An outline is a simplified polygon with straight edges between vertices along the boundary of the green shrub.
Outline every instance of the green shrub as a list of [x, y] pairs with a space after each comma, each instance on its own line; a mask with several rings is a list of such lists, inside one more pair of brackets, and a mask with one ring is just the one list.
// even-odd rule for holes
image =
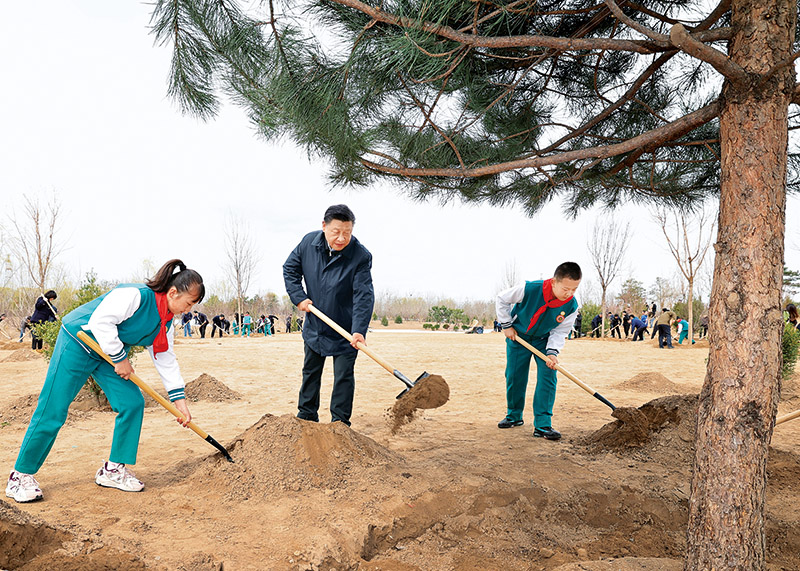
[[398, 315], [397, 315], [394, 320], [395, 323], [397, 324], [401, 324], [403, 323], [403, 319], [402, 316]]
[[787, 323], [785, 325], [782, 337], [782, 378], [786, 379], [791, 376], [794, 370], [798, 355], [798, 350], [800, 347], [800, 332], [791, 325]]
[[386, 327], [387, 326], [389, 325], [389, 322], [387, 317], [385, 316], [383, 316], [381, 320], [381, 325]]
[[432, 329], [433, 327], [434, 326], [430, 323], [423, 323], [423, 329]]
[[440, 329], [440, 325], [441, 324], [437, 323], [432, 326], [432, 329], [435, 331]]
[[442, 328], [446, 330], [449, 329], [450, 325], [448, 323], [444, 323], [442, 326]]
[[376, 313], [374, 311], [372, 315], [372, 320], [375, 321], [379, 320], [378, 319], [378, 317]]

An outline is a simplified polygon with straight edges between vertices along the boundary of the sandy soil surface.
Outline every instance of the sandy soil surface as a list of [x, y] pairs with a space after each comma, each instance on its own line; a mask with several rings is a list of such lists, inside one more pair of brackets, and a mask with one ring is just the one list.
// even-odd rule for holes
[[[352, 428], [326, 422], [332, 372], [325, 370], [320, 424], [294, 419], [303, 353], [299, 333], [267, 337], [179, 340], [176, 348], [186, 382], [199, 380], [189, 405], [199, 426], [226, 446], [237, 463], [231, 464], [192, 431], [181, 429], [160, 406], [147, 407], [136, 473], [147, 485], [143, 493], [127, 493], [95, 486], [93, 477], [110, 446], [114, 413], [77, 405], [38, 476], [46, 500], [29, 504], [0, 502], [0, 569], [341, 570], [526, 570], [681, 570], [691, 470], [694, 405], [696, 395], [703, 381], [707, 343], [661, 351], [651, 342], [580, 340], [567, 342], [561, 364], [619, 407], [640, 407], [648, 426], [634, 435], [610, 415], [610, 409], [561, 376], [553, 423], [565, 436], [559, 443], [532, 438], [530, 403], [523, 427], [500, 431], [495, 424], [505, 415], [503, 336], [377, 329], [367, 338], [371, 348], [412, 380], [424, 371], [446, 379], [450, 399], [441, 407], [416, 411], [412, 421], [393, 430], [392, 408], [404, 385], [364, 355], [356, 361], [357, 386]], [[800, 569], [800, 492], [795, 484], [800, 467], [800, 420], [778, 426], [773, 437], [769, 474], [767, 517], [768, 569]], [[4, 390], [0, 397], [0, 465], [11, 469], [46, 371], [46, 361], [26, 354], [8, 359], [19, 346], [0, 343], [0, 376]], [[781, 414], [800, 407], [800, 380], [785, 382]], [[139, 356], [136, 373], [163, 391], [149, 358]]]

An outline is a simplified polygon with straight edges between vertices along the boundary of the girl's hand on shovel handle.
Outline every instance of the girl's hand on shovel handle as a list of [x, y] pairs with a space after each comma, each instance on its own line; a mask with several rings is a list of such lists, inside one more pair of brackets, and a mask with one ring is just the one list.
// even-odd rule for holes
[[516, 341], [516, 332], [514, 328], [513, 327], [509, 327], [505, 329], [503, 329], [503, 331], [504, 335], [509, 339], [513, 341]]
[[123, 359], [125, 360], [120, 361], [114, 365], [114, 369], [117, 374], [125, 380], [129, 380], [131, 376], [134, 372], [134, 370], [128, 358]]
[[180, 399], [173, 402], [172, 404], [182, 413], [183, 417], [181, 418], [176, 418], [176, 421], [180, 424], [185, 427], [191, 422], [192, 416], [189, 410], [185, 399]]
[[558, 358], [554, 355], [548, 355], [546, 360], [545, 363], [550, 369], [555, 370], [557, 369], [558, 362]]

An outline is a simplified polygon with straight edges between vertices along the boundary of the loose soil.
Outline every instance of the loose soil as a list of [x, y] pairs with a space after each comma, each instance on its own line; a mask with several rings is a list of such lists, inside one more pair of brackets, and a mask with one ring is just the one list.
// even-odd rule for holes
[[[101, 558], [116, 569], [203, 570], [234, 569], [400, 571], [443, 570], [678, 571], [684, 551], [696, 403], [705, 373], [706, 348], [663, 351], [644, 343], [593, 341], [568, 342], [559, 360], [622, 409], [631, 409], [646, 419], [638, 433], [610, 415], [610, 409], [565, 379], [561, 379], [552, 424], [565, 436], [557, 443], [531, 437], [530, 384], [524, 426], [500, 431], [496, 425], [505, 413], [503, 335], [377, 330], [370, 335], [370, 346], [404, 370], [424, 366], [448, 379], [449, 400], [435, 408], [420, 408], [397, 429], [385, 418], [400, 388], [369, 358], [356, 360], [357, 382], [352, 427], [326, 421], [333, 373], [328, 366], [323, 377], [319, 424], [295, 419], [303, 356], [302, 340], [298, 334], [280, 334], [270, 338], [181, 339], [176, 349], [185, 379], [212, 375], [243, 397], [237, 400], [189, 402], [195, 422], [228, 448], [236, 463], [232, 464], [193, 432], [181, 429], [161, 407], [146, 409], [136, 474], [147, 484], [143, 493], [133, 494], [97, 487], [92, 480], [110, 445], [115, 413], [90, 410], [66, 424], [38, 477], [46, 498], [40, 502], [0, 506], [0, 569], [91, 569]], [[771, 439], [766, 514], [767, 571], [800, 569], [800, 455], [800, 420], [779, 426]], [[1, 415], [32, 406], [45, 374], [45, 361], [0, 362], [5, 391], [0, 397]], [[10, 470], [28, 423], [0, 419], [0, 463]], [[619, 382], [639, 374], [664, 376], [688, 394], [665, 394], [664, 382]], [[796, 409], [798, 380], [790, 378], [780, 414]], [[142, 357], [135, 366], [143, 379], [159, 379], [151, 363]]]
[[389, 414], [393, 434], [397, 433], [401, 426], [413, 420], [415, 413], [419, 410], [431, 409], [440, 407], [447, 403], [450, 395], [450, 387], [440, 375], [429, 375], [417, 381], [407, 392], [398, 397]]
[[34, 360], [44, 358], [41, 354], [28, 347], [23, 347], [15, 350], [9, 355], [4, 358], [1, 362], [17, 362]]
[[185, 392], [187, 400], [194, 402], [202, 400], [214, 402], [222, 402], [230, 400], [237, 400], [241, 399], [240, 393], [232, 390], [223, 383], [210, 375], [203, 373], [192, 381], [186, 383]]

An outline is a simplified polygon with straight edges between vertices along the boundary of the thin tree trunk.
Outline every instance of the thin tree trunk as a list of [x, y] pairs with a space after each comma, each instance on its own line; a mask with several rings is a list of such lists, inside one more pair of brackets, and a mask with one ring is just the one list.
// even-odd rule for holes
[[693, 339], [693, 280], [694, 282], [693, 275], [688, 279], [688, 292], [687, 296], [688, 308], [688, 333], [689, 345], [691, 346]]
[[[782, 315], [780, 310], [785, 218], [785, 187], [787, 156], [787, 114], [793, 82], [794, 65], [789, 65], [759, 87], [757, 76], [750, 87], [739, 90], [726, 82], [723, 92], [720, 120], [721, 148], [721, 195], [713, 286], [710, 304], [710, 354], [705, 383], [700, 396], [687, 543], [686, 570], [730, 569], [760, 571], [765, 568], [764, 514], [767, 456], [780, 389], [780, 376]], [[794, 32], [796, 6], [791, 2], [732, 0], [732, 38], [729, 52], [733, 61], [752, 74], [763, 73], [790, 56]]]
[[602, 290], [601, 309], [601, 338], [606, 338], [606, 331], [605, 327], [606, 323], [606, 289], [604, 286]]

